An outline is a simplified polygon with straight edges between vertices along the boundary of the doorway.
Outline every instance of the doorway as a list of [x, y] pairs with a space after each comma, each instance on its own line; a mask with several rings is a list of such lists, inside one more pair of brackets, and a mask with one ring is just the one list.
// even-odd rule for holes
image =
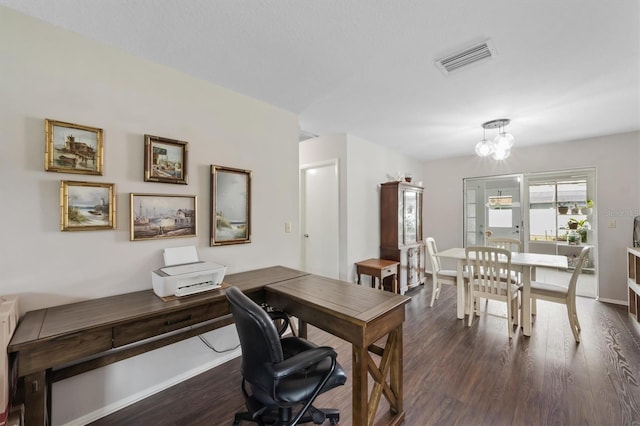
[[523, 223], [521, 203], [522, 183], [522, 175], [507, 175], [464, 179], [464, 247], [475, 245], [485, 245], [487, 237], [504, 237], [517, 239], [524, 243], [522, 229]]
[[301, 224], [302, 236], [301, 249], [302, 257], [301, 262], [303, 270], [307, 272], [335, 279], [339, 279], [339, 202], [338, 159], [300, 166], [301, 210]]

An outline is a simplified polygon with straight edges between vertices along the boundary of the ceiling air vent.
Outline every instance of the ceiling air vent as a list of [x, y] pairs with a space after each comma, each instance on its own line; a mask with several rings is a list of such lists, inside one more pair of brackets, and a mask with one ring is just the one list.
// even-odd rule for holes
[[436, 61], [436, 65], [444, 74], [448, 74], [454, 71], [472, 64], [475, 63], [497, 57], [491, 40], [487, 40], [483, 42], [466, 49], [443, 58]]

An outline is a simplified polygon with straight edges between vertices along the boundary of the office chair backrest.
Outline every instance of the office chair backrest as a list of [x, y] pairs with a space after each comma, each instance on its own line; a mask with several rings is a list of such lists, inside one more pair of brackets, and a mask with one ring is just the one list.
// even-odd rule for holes
[[225, 293], [230, 303], [235, 325], [239, 336], [242, 353], [241, 371], [243, 377], [251, 386], [254, 391], [271, 395], [273, 388], [273, 380], [270, 374], [265, 374], [266, 366], [277, 363], [282, 362], [284, 358], [279, 335], [271, 317], [257, 304], [235, 287], [228, 287]]

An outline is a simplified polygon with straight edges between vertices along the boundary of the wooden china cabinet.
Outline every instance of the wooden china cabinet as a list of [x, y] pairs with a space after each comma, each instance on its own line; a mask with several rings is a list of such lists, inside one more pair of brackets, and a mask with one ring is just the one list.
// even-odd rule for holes
[[425, 279], [425, 245], [423, 237], [422, 216], [423, 194], [423, 188], [414, 184], [403, 182], [388, 182], [381, 184], [380, 213], [380, 223], [381, 237], [380, 258], [399, 262], [398, 273], [398, 286], [401, 294], [412, 288], [424, 283]]

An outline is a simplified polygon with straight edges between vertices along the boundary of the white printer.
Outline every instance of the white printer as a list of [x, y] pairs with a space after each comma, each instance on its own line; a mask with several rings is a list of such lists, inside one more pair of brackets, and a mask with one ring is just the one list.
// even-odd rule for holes
[[219, 288], [226, 273], [226, 266], [198, 260], [197, 252], [194, 246], [170, 248], [164, 249], [163, 255], [165, 266], [151, 272], [154, 292], [160, 297], [175, 296], [179, 297]]

